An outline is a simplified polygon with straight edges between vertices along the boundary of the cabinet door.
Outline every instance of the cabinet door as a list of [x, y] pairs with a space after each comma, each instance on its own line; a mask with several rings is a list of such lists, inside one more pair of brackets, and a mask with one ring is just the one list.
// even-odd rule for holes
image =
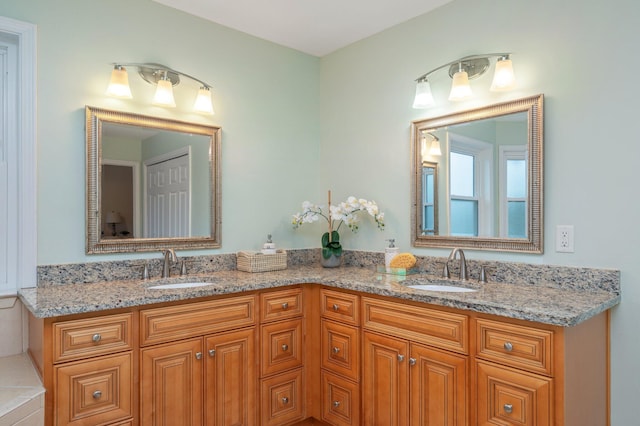
[[552, 380], [545, 377], [523, 372], [496, 364], [477, 362], [477, 380], [478, 426], [501, 425], [534, 426], [548, 426], [553, 424], [552, 401]]
[[463, 356], [433, 349], [411, 343], [410, 373], [411, 424], [418, 426], [460, 426], [468, 424], [468, 416], [466, 407], [467, 397], [466, 399], [468, 360]]
[[303, 328], [302, 319], [295, 319], [266, 324], [261, 327], [262, 338], [261, 349], [261, 371], [263, 377], [276, 373], [303, 366], [303, 346], [302, 342], [303, 332]]
[[141, 388], [141, 424], [148, 426], [154, 425], [195, 426], [202, 424], [203, 399], [203, 374], [202, 339], [193, 339], [162, 345], [141, 350], [142, 383]]
[[363, 419], [364, 424], [369, 425], [404, 426], [408, 424], [409, 412], [408, 373], [408, 359], [409, 345], [407, 341], [365, 332], [363, 340], [363, 404], [364, 408]]
[[256, 336], [254, 328], [243, 330], [218, 334], [208, 337], [205, 344], [207, 361], [206, 366], [206, 385], [205, 390], [206, 400], [205, 421], [206, 425], [224, 425], [247, 426], [255, 425], [256, 419], [256, 399], [257, 385], [255, 343]]
[[133, 408], [132, 375], [133, 365], [131, 352], [64, 364], [55, 368], [55, 390], [54, 395], [56, 411], [56, 425], [87, 426], [117, 421], [132, 416]]

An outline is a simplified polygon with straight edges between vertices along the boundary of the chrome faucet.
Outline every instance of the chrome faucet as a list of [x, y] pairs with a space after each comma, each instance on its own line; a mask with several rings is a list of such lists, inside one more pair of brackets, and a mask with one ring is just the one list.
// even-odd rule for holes
[[462, 280], [468, 280], [468, 274], [467, 270], [466, 259], [463, 250], [459, 248], [454, 248], [450, 254], [444, 266], [443, 275], [446, 279], [450, 277], [448, 266], [449, 261], [454, 260], [459, 252], [460, 263], [459, 272], [459, 278]]
[[174, 250], [172, 249], [166, 249], [162, 251], [164, 258], [162, 272], [162, 278], [166, 278], [170, 277], [170, 270], [171, 262], [177, 262], [178, 258]]

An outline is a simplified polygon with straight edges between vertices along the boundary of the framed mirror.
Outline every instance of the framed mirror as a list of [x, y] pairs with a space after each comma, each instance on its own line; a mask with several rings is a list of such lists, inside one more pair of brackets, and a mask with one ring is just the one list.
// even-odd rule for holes
[[87, 210], [86, 251], [89, 254], [162, 250], [167, 248], [180, 249], [220, 248], [221, 209], [220, 176], [221, 128], [214, 126], [191, 123], [108, 110], [87, 106], [85, 111], [86, 117], [87, 192], [86, 197]]
[[530, 97], [439, 117], [413, 121], [411, 130], [412, 146], [412, 242], [415, 247], [456, 247], [506, 251], [543, 252], [543, 94]]

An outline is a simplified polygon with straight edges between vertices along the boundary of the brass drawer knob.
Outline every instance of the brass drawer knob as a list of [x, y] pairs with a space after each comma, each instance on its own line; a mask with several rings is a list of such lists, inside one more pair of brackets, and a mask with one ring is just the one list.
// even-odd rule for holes
[[97, 400], [98, 399], [100, 399], [102, 395], [102, 392], [99, 390], [97, 390], [93, 392], [92, 397]]
[[97, 333], [92, 336], [92, 341], [96, 343], [97, 343], [101, 341], [101, 335], [98, 333]]
[[510, 414], [513, 412], [513, 406], [510, 404], [504, 404], [503, 408], [504, 408], [505, 413]]
[[503, 346], [504, 346], [504, 348], [507, 352], [511, 352], [513, 350], [513, 346], [512, 343], [508, 342], [505, 342]]

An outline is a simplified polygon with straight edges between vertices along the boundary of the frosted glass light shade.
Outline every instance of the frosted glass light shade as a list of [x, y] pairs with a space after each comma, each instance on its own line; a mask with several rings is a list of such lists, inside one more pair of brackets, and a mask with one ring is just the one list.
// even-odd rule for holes
[[174, 107], [176, 106], [172, 88], [172, 84], [171, 81], [164, 79], [157, 81], [157, 86], [153, 101], [154, 106], [155, 105], [167, 107]]
[[430, 150], [429, 151], [429, 155], [434, 156], [441, 156], [442, 154], [439, 141], [438, 139], [434, 139], [431, 144]]
[[115, 66], [112, 72], [110, 82], [107, 89], [106, 94], [109, 96], [121, 98], [132, 98], [131, 91], [129, 85], [127, 72], [125, 68], [120, 66]]
[[214, 111], [212, 104], [211, 93], [209, 88], [203, 86], [199, 89], [194, 106], [194, 111], [204, 114], [213, 115]]
[[426, 80], [422, 81], [419, 81], [416, 87], [416, 91], [413, 106], [413, 108], [418, 109], [422, 109], [427, 108], [434, 105], [434, 101], [431, 90], [429, 82]]
[[496, 61], [494, 76], [490, 91], [504, 91], [513, 89], [516, 85], [515, 77], [513, 69], [512, 61], [508, 58], [504, 58]]
[[469, 84], [468, 75], [466, 71], [457, 71], [453, 76], [453, 80], [449, 98], [450, 101], [459, 101], [467, 99], [473, 96], [472, 91]]

